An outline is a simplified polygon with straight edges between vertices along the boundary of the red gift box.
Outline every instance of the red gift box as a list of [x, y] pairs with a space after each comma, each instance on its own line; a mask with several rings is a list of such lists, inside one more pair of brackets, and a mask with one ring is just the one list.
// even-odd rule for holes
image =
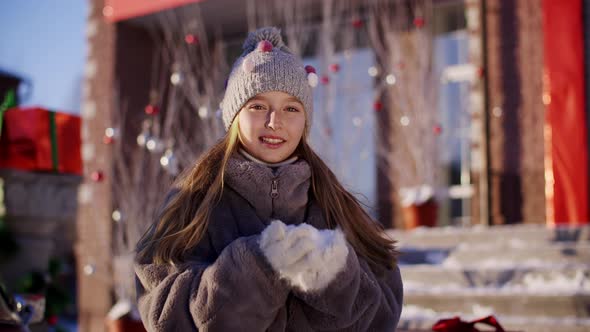
[[82, 175], [81, 143], [80, 128], [81, 122], [80, 117], [71, 114], [55, 112], [40, 108], [24, 108], [16, 107], [4, 111], [2, 122], [0, 141], [0, 168], [10, 168], [31, 171], [46, 171]]

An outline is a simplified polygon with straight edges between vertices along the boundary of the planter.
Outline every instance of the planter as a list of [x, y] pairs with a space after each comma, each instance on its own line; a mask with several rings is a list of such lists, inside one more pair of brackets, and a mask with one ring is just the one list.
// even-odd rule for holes
[[419, 227], [435, 227], [437, 223], [438, 205], [436, 201], [432, 198], [420, 204], [414, 204], [403, 206], [402, 211], [405, 227], [407, 229], [413, 229]]
[[122, 299], [117, 302], [110, 310], [106, 317], [105, 323], [107, 332], [118, 332], [122, 331], [135, 332], [146, 332], [136, 307], [131, 301]]
[[114, 320], [108, 319], [106, 323], [108, 332], [146, 332], [142, 322], [128, 317], [123, 317]]

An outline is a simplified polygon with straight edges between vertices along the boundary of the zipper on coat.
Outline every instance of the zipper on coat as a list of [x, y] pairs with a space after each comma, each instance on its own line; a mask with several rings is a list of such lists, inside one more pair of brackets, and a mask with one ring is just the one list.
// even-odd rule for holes
[[272, 180], [272, 183], [270, 196], [274, 199], [279, 196], [278, 187], [278, 180]]
[[278, 187], [278, 180], [274, 179], [275, 180], [272, 180], [270, 196], [271, 196], [271, 217], [274, 217], [274, 200], [279, 196]]

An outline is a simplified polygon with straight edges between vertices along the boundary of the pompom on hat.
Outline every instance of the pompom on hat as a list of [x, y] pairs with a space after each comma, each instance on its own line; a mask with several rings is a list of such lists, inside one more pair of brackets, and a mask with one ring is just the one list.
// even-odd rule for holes
[[279, 29], [275, 27], [265, 27], [249, 33], [243, 45], [243, 52], [233, 65], [228, 81], [224, 97], [221, 104], [223, 121], [226, 131], [228, 130], [240, 110], [247, 101], [258, 94], [271, 91], [282, 91], [295, 97], [304, 105], [306, 118], [306, 126], [308, 130], [311, 124], [312, 106], [312, 91], [307, 79], [308, 71], [304, 66], [300, 58], [292, 53], [284, 43]]

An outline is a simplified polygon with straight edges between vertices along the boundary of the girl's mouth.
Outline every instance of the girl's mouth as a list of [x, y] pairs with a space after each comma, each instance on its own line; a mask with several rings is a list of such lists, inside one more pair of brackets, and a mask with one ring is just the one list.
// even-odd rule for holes
[[259, 138], [260, 142], [265, 146], [272, 149], [276, 149], [280, 147], [286, 142], [283, 138], [267, 136], [263, 136]]

